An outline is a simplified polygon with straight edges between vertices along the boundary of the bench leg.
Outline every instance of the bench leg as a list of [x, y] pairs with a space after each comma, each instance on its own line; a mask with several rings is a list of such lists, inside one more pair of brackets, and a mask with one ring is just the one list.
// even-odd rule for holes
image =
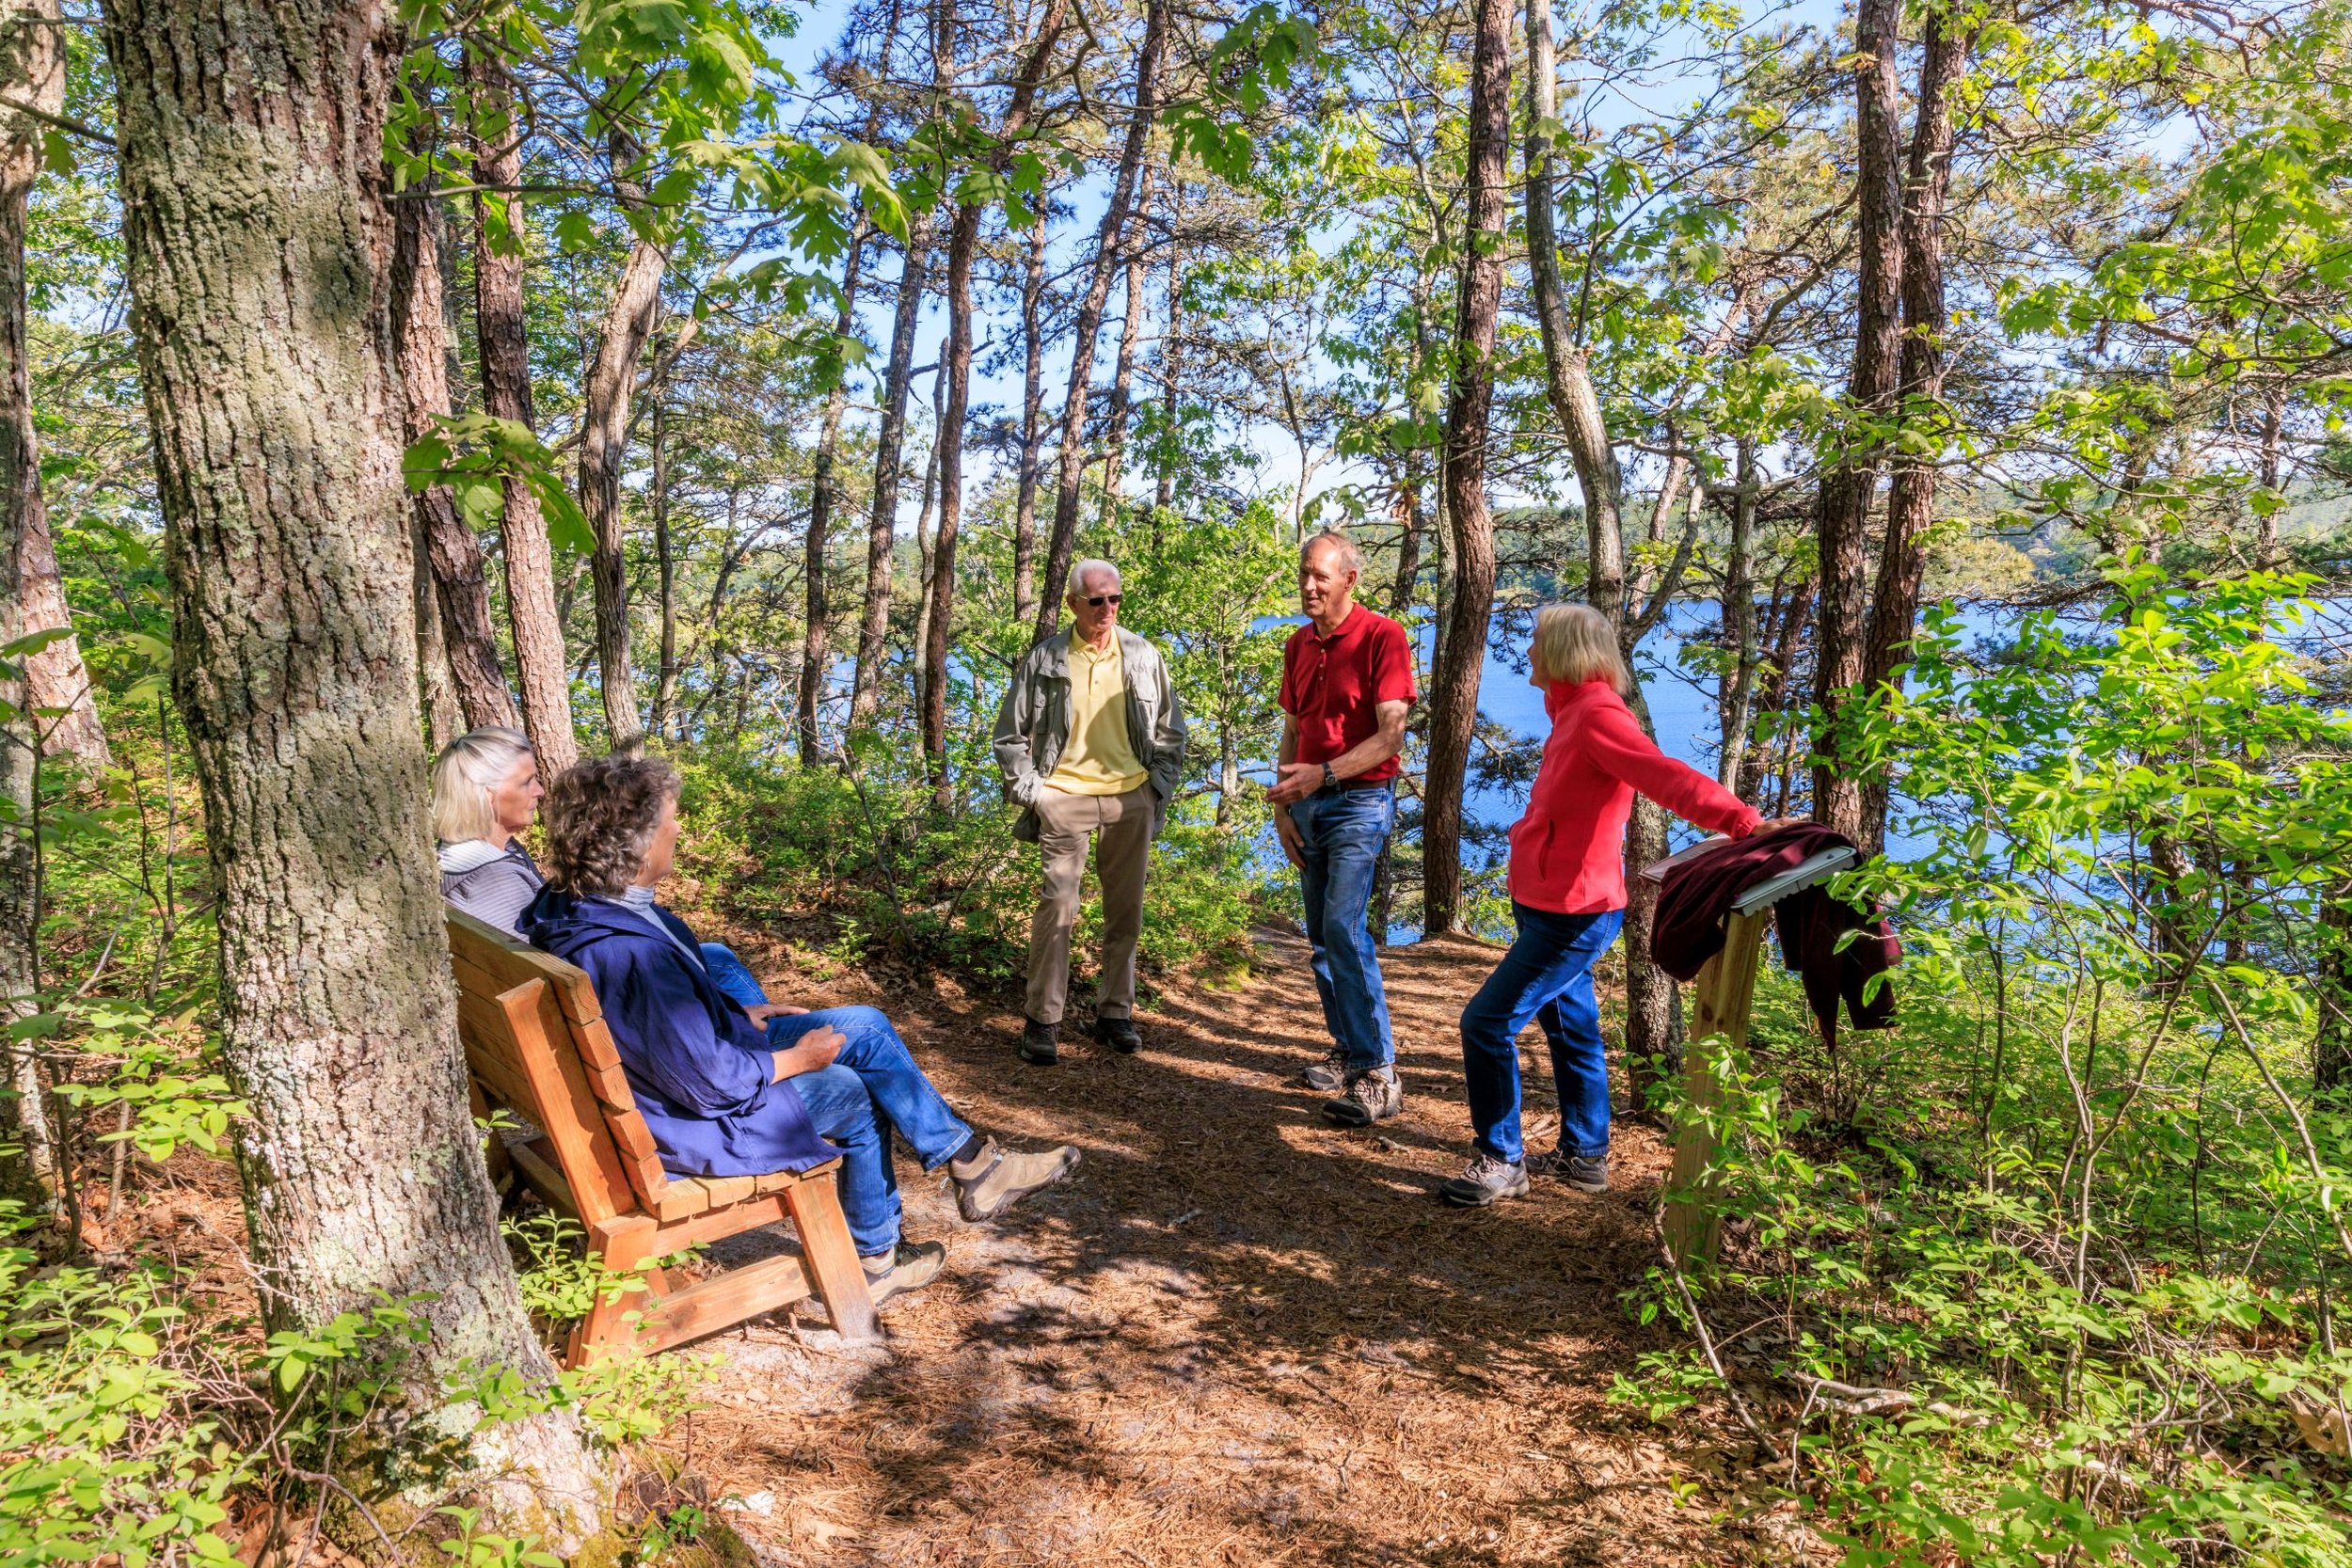
[[[646, 1312], [660, 1287], [649, 1278], [647, 1291], [602, 1291], [584, 1319], [573, 1329], [564, 1358], [566, 1367], [580, 1368], [615, 1351], [633, 1348], [637, 1338], [637, 1320]], [[590, 1228], [589, 1242], [610, 1274], [628, 1273], [649, 1257], [656, 1224], [644, 1215], [627, 1215]]]
[[785, 1192], [810, 1275], [837, 1332], [847, 1340], [866, 1340], [877, 1337], [877, 1319], [864, 1274], [839, 1202], [836, 1180], [825, 1179], [796, 1183]]

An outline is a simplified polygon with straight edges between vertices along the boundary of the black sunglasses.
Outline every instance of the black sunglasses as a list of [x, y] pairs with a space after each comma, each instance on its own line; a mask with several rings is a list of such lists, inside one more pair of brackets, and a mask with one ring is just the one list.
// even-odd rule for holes
[[1118, 594], [1086, 596], [1084, 602], [1093, 608], [1101, 608], [1105, 605], [1116, 606], [1121, 602], [1121, 595]]

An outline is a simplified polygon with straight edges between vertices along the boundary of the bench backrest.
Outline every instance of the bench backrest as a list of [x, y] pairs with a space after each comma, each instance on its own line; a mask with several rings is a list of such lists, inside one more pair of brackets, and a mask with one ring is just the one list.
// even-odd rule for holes
[[535, 1123], [548, 1135], [583, 1222], [593, 1223], [633, 1211], [659, 1212], [668, 1180], [647, 1125], [639, 1112], [589, 978], [581, 970], [453, 909], [445, 916], [459, 999], [460, 1032], [472, 1074], [486, 1091]]

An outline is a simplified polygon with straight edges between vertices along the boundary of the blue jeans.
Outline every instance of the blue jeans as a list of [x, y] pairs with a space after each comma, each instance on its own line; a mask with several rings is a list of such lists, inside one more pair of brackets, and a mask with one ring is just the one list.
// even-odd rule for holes
[[899, 1240], [901, 1209], [889, 1139], [894, 1128], [929, 1171], [948, 1160], [973, 1134], [969, 1126], [957, 1117], [916, 1063], [885, 1015], [872, 1007], [850, 1006], [777, 1018], [768, 1023], [769, 1043], [781, 1051], [817, 1028], [832, 1026], [847, 1039], [834, 1062], [823, 1069], [791, 1078], [817, 1132], [842, 1149], [839, 1196], [857, 1251], [867, 1258], [890, 1252]]
[[704, 942], [699, 945], [708, 976], [723, 994], [747, 1007], [764, 1005], [769, 1001], [757, 979], [739, 957], [723, 942]]
[[1389, 1012], [1375, 943], [1365, 920], [1378, 858], [1393, 821], [1393, 784], [1386, 784], [1354, 789], [1323, 789], [1289, 808], [1299, 835], [1305, 931], [1311, 944], [1313, 974], [1328, 1030], [1344, 1053], [1349, 1072], [1391, 1066], [1394, 1054]]
[[1464, 1063], [1477, 1147], [1500, 1160], [1522, 1161], [1520, 1078], [1517, 1038], [1531, 1019], [1539, 1021], [1550, 1050], [1561, 1111], [1560, 1150], [1582, 1158], [1605, 1156], [1609, 1145], [1610, 1090], [1591, 969], [1618, 935], [1623, 911], [1570, 915], [1534, 910], [1514, 902], [1517, 939], [1460, 1017]]

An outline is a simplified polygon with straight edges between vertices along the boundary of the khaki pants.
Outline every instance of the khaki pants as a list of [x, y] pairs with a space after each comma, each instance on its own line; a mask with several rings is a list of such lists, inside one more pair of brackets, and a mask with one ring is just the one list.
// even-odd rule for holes
[[1043, 877], [1041, 899], [1033, 918], [1026, 987], [1025, 1014], [1039, 1023], [1058, 1024], [1064, 1016], [1069, 984], [1071, 937], [1079, 913], [1081, 886], [1089, 837], [1099, 834], [1094, 862], [1104, 896], [1104, 945], [1097, 1016], [1118, 1018], [1132, 1015], [1146, 868], [1157, 801], [1149, 783], [1119, 796], [1085, 796], [1040, 785], [1032, 804], [1039, 817]]

